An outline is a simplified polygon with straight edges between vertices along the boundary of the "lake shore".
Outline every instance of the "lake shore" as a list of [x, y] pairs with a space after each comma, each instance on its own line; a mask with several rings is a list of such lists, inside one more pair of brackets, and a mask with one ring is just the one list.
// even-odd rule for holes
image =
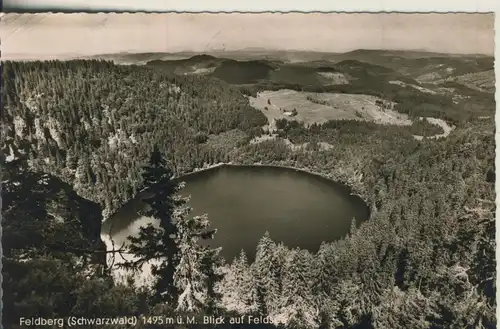
[[304, 173], [316, 176], [320, 178], [324, 179], [348, 189], [350, 195], [358, 197], [363, 200], [366, 205], [371, 209], [371, 201], [364, 191], [364, 187], [360, 181], [355, 182], [344, 179], [338, 175], [324, 173], [307, 167], [297, 167], [287, 164], [279, 163], [281, 164], [267, 163], [246, 163], [226, 162], [223, 162], [210, 165], [208, 164], [200, 168], [195, 168], [195, 170], [183, 175], [173, 177], [174, 180], [182, 181], [182, 178], [186, 178], [191, 176], [197, 174], [217, 168], [226, 166], [243, 167], [265, 167], [290, 170]]
[[[350, 196], [349, 199], [357, 204], [356, 209], [364, 213], [363, 217], [354, 216], [363, 222], [372, 219], [372, 212], [365, 200], [350, 187], [346, 184], [335, 180], [328, 176], [311, 170], [307, 168], [300, 168], [288, 165], [278, 164], [255, 163], [251, 164], [236, 164], [232, 162], [228, 163], [219, 163], [198, 168], [187, 174], [171, 178], [174, 183], [187, 182], [187, 187], [192, 186], [196, 186], [196, 181], [204, 178], [204, 171], [210, 178], [210, 175], [220, 175], [218, 168], [224, 171], [222, 174], [225, 178], [225, 168], [233, 168], [239, 173], [238, 167], [244, 172], [250, 173], [247, 179], [254, 180], [253, 174], [257, 180], [261, 171], [270, 171], [285, 175], [283, 176], [278, 175], [274, 178], [279, 182], [282, 178], [290, 180], [299, 180], [306, 178], [307, 180], [322, 181], [325, 186], [330, 186], [339, 193]], [[114, 268], [113, 273], [114, 279], [120, 282], [124, 282], [128, 276], [132, 275], [139, 286], [148, 286], [152, 280], [150, 268], [152, 264], [148, 263], [141, 268], [140, 274], [134, 273], [118, 268], [118, 264], [125, 262], [128, 258], [133, 259], [134, 255], [124, 252], [114, 257], [108, 257], [107, 262]], [[105, 244], [108, 251], [114, 250], [115, 244], [120, 247], [124, 242], [123, 237], [129, 234], [118, 233], [119, 235], [115, 236], [110, 232], [101, 232], [101, 239]], [[146, 224], [152, 219], [143, 217], [137, 220], [132, 226], [129, 224], [125, 225], [130, 232], [137, 232], [139, 227]], [[287, 202], [281, 202], [267, 201], [273, 204], [262, 209], [273, 209], [282, 205], [286, 207]], [[147, 190], [143, 190], [125, 205], [127, 208], [131, 201], [142, 203], [140, 193], [148, 194]], [[325, 216], [336, 215], [339, 208], [331, 208], [330, 211], [325, 212], [319, 211]], [[311, 208], [309, 213], [307, 210], [305, 217], [318, 215], [317, 208]], [[276, 194], [270, 191], [269, 197], [282, 194], [295, 189], [292, 188], [285, 191], [280, 191]], [[245, 184], [230, 185], [231, 186], [238, 186], [244, 191], [246, 189]], [[332, 199], [328, 198], [327, 204], [335, 203], [335, 196]], [[338, 227], [332, 231], [335, 234], [344, 230]], [[268, 184], [274, 185], [274, 180], [267, 178]], [[251, 199], [243, 196], [246, 193], [235, 193], [232, 195], [242, 195], [242, 198]], [[129, 207], [124, 213], [130, 213], [133, 209]], [[225, 234], [228, 232], [234, 232], [226, 227]], [[119, 212], [114, 214], [121, 216], [125, 214]], [[227, 259], [232, 259], [234, 255], [229, 255]], [[311, 197], [312, 199], [317, 200], [322, 198]], [[320, 241], [327, 241], [324, 236]], [[243, 237], [237, 241], [244, 241]], [[307, 236], [304, 231], [298, 230]], [[291, 201], [293, 205], [298, 203]], [[223, 218], [220, 215], [215, 218]], [[195, 177], [193, 176], [201, 175], [201, 177]], [[201, 200], [198, 195], [198, 202]], [[232, 247], [225, 250], [232, 250]], [[276, 229], [271, 231], [276, 233]], [[219, 198], [216, 200], [225, 200]], [[248, 210], [242, 213], [248, 213]], [[249, 235], [247, 231], [245, 236]], [[316, 228], [316, 225], [311, 226]], [[293, 218], [293, 216], [286, 218]], [[262, 191], [268, 191], [267, 189]]]

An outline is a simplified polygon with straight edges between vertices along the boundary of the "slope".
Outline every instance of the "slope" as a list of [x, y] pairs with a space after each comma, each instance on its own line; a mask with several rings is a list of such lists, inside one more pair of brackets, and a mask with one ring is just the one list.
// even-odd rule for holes
[[208, 137], [236, 129], [250, 138], [259, 133], [266, 120], [264, 115], [250, 106], [247, 99], [236, 90], [225, 83], [213, 84], [211, 80], [196, 76], [176, 77], [165, 72], [138, 66], [116, 66], [110, 62], [96, 61], [71, 61], [67, 62], [33, 62], [25, 63], [3, 62], [3, 79], [2, 94], [5, 106], [2, 115], [4, 142], [2, 149], [5, 154], [26, 154], [31, 168], [52, 173], [74, 186], [79, 194], [101, 204], [108, 209], [113, 209], [132, 196], [141, 182], [139, 170], [155, 143], [168, 155], [169, 165], [178, 173], [190, 171], [218, 155], [204, 144]]

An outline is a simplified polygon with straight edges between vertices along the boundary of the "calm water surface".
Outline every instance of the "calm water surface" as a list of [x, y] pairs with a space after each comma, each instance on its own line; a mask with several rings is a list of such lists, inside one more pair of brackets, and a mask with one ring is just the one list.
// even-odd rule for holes
[[[368, 218], [368, 209], [361, 199], [350, 194], [348, 189], [329, 180], [307, 173], [284, 168], [259, 166], [225, 166], [194, 174], [181, 178], [187, 184], [180, 194], [192, 197], [190, 201], [194, 215], [208, 214], [212, 226], [218, 230], [214, 239], [210, 242], [213, 247], [222, 247], [222, 256], [231, 260], [243, 248], [252, 259], [255, 253], [256, 245], [265, 232], [269, 231], [273, 240], [282, 242], [289, 247], [301, 247], [316, 253], [322, 241], [333, 241], [346, 235], [349, 230], [352, 218], [356, 218], [358, 224]], [[137, 231], [140, 224], [136, 221], [137, 217], [133, 215], [136, 207], [130, 205], [126, 211], [128, 215], [115, 218], [115, 232], [111, 235], [122, 238]], [[103, 228], [108, 227], [110, 223], [104, 223]]]

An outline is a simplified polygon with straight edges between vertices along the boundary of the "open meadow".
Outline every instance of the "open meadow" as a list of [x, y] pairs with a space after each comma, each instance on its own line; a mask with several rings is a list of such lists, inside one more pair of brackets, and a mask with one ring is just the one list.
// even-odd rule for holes
[[296, 109], [297, 115], [292, 118], [295, 120], [301, 121], [308, 125], [315, 123], [319, 124], [332, 120], [362, 120], [375, 122], [381, 124], [404, 125], [411, 125], [412, 121], [408, 119], [407, 115], [396, 112], [386, 107], [392, 106], [375, 96], [358, 94], [322, 93], [303, 92], [291, 90], [280, 90], [276, 91], [266, 91], [258, 93], [257, 97], [250, 97], [250, 104], [263, 112], [271, 123], [274, 119], [291, 118], [287, 114]]

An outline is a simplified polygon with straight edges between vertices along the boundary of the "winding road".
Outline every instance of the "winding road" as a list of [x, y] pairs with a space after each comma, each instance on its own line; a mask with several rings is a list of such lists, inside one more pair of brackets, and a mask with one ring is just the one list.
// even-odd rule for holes
[[443, 133], [431, 136], [426, 136], [426, 137], [418, 135], [414, 135], [414, 139], [421, 140], [425, 138], [434, 139], [444, 138], [448, 136], [455, 127], [456, 126], [451, 126], [445, 121], [441, 119], [429, 117], [424, 118], [420, 117], [419, 119], [421, 120], [425, 119], [430, 123], [439, 126], [443, 129]]

